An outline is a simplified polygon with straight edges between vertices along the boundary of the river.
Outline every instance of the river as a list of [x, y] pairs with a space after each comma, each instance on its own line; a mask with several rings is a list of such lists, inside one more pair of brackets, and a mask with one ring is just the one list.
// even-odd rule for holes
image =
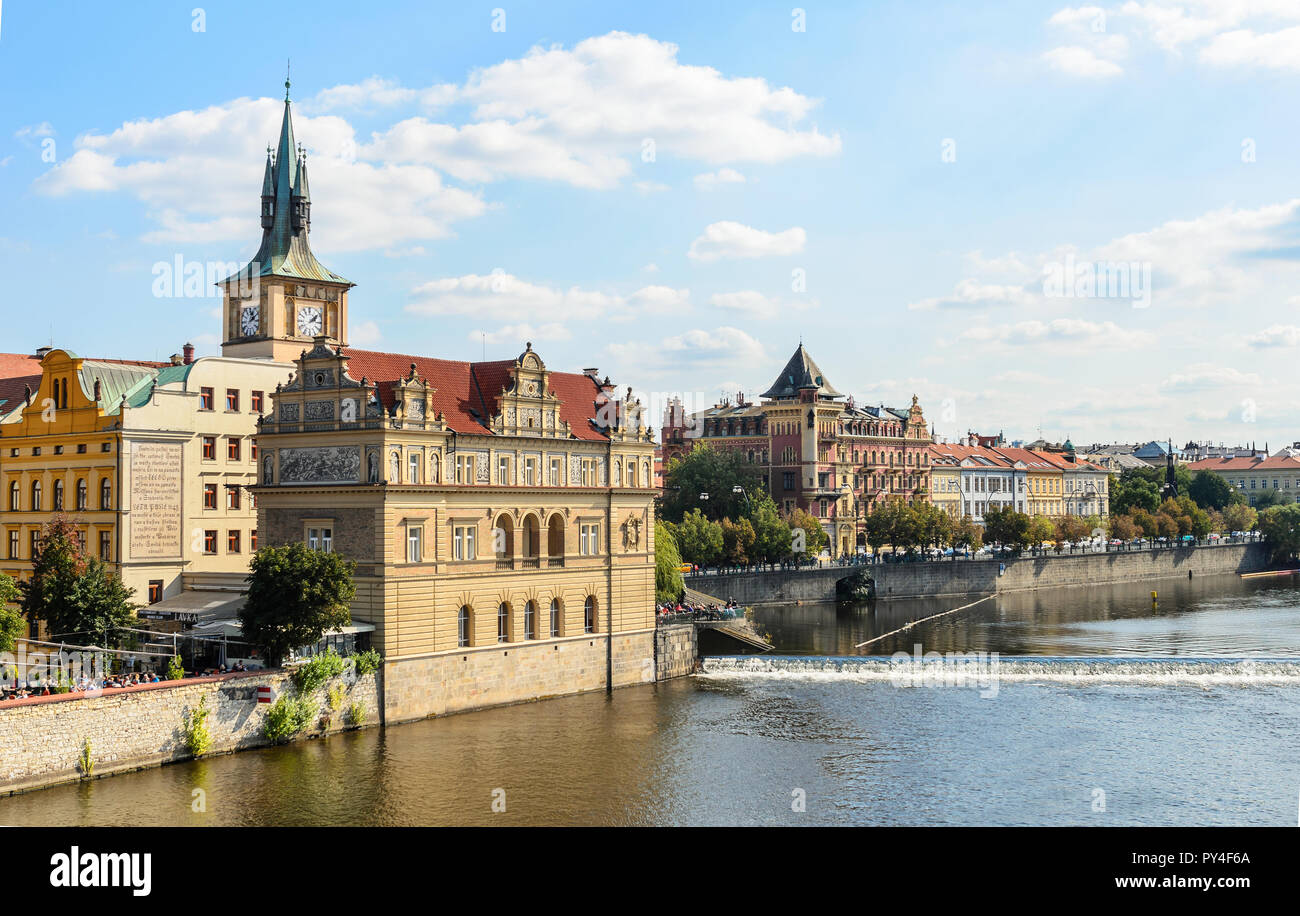
[[[1296, 825], [1300, 770], [1300, 589], [1288, 581], [1214, 578], [1005, 595], [857, 649], [856, 645], [965, 601], [898, 601], [844, 608], [820, 604], [760, 607], [756, 621], [772, 636], [777, 658], [720, 663], [722, 670], [666, 683], [489, 710], [212, 758], [0, 799], [0, 823], [62, 825], [705, 825], [978, 825]], [[900, 686], [883, 657], [919, 645], [923, 652], [995, 652], [1000, 666], [996, 684]]]

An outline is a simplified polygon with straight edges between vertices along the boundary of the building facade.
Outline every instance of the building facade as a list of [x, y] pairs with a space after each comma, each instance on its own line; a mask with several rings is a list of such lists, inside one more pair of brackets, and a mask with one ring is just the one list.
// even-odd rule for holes
[[930, 432], [916, 397], [908, 409], [858, 405], [835, 389], [801, 343], [757, 404], [738, 395], [735, 403], [725, 400], [703, 411], [687, 415], [678, 403], [669, 403], [659, 435], [666, 463], [685, 454], [697, 443], [741, 453], [765, 481], [775, 504], [785, 513], [799, 507], [819, 519], [829, 538], [832, 557], [848, 554], [865, 544], [865, 517], [886, 498], [900, 498], [910, 502], [930, 498]]
[[[284, 289], [279, 325], [262, 308], [277, 308], [263, 298], [259, 324], [251, 321], [226, 341], [227, 352], [272, 357], [317, 330], [272, 392], [273, 412], [259, 426], [258, 528], [265, 544], [301, 543], [357, 562], [352, 621], [374, 627], [372, 643], [384, 656], [385, 716], [389, 722], [507, 702], [654, 680], [654, 443], [641, 406], [591, 369], [581, 374], [552, 371], [528, 343], [517, 359], [479, 363], [344, 348], [347, 333], [343, 283], [311, 256], [307, 220], [278, 220], [283, 187], [264, 193], [263, 251], [291, 251], [266, 282]], [[301, 309], [300, 285], [309, 291], [308, 302], [331, 302], [331, 290], [339, 294], [339, 322], [285, 327], [292, 308]], [[276, 176], [288, 148], [282, 138], [280, 155], [269, 167]], [[266, 216], [265, 199], [276, 197], [272, 219]], [[292, 135], [287, 102], [283, 134]], [[292, 233], [292, 238], [267, 239], [266, 233]], [[226, 321], [249, 306], [232, 305]]]
[[1293, 502], [1300, 497], [1300, 459], [1286, 455], [1271, 457], [1256, 453], [1253, 457], [1213, 458], [1192, 462], [1187, 467], [1194, 474], [1201, 469], [1217, 474], [1243, 495], [1252, 507], [1265, 491], [1272, 490], [1286, 502]]

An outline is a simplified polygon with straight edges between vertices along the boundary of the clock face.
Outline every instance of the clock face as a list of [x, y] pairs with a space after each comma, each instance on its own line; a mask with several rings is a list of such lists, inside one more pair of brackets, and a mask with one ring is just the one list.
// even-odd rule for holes
[[297, 315], [297, 330], [300, 336], [316, 336], [322, 334], [323, 322], [323, 315], [321, 306], [299, 308]]
[[243, 336], [253, 336], [257, 335], [260, 329], [259, 318], [259, 306], [244, 306], [241, 312], [240, 323], [240, 331]]

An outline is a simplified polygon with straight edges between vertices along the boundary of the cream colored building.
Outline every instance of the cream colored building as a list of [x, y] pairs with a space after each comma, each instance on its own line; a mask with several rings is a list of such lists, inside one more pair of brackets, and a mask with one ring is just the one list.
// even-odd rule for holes
[[290, 367], [282, 363], [215, 357], [164, 364], [85, 359], [65, 350], [53, 349], [43, 354], [39, 387], [0, 421], [0, 484], [4, 492], [0, 568], [19, 579], [29, 574], [35, 542], [43, 525], [63, 514], [80, 530], [87, 551], [109, 563], [143, 605], [178, 596], [188, 583], [240, 587], [257, 542], [256, 508], [248, 487], [256, 481], [256, 425], [271, 392]]

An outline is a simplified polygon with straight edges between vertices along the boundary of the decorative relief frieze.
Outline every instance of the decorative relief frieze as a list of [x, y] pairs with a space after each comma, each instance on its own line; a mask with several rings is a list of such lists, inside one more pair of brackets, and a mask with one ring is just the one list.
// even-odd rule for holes
[[360, 481], [361, 461], [360, 449], [348, 446], [325, 446], [321, 447], [285, 448], [279, 449], [280, 484], [336, 483], [355, 483]]
[[285, 403], [280, 406], [280, 420], [283, 422], [298, 422], [300, 418], [300, 405], [297, 403]]
[[305, 417], [307, 421], [317, 421], [330, 420], [334, 418], [334, 402], [330, 401], [310, 401], [305, 403]]

